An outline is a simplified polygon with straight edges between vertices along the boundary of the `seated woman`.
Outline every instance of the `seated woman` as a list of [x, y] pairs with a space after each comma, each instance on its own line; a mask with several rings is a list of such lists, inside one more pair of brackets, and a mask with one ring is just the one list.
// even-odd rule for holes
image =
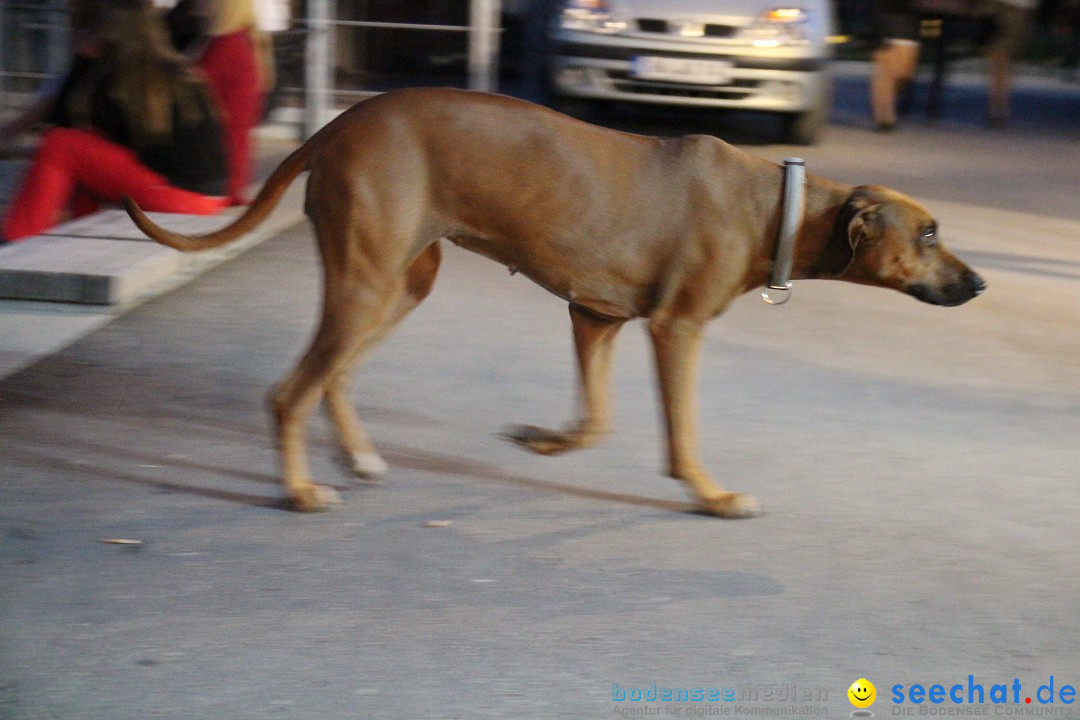
[[94, 211], [101, 203], [118, 203], [127, 194], [148, 210], [194, 214], [212, 214], [226, 206], [226, 162], [221, 128], [210, 90], [187, 60], [171, 47], [162, 21], [150, 0], [91, 0], [89, 4], [90, 50], [79, 57], [53, 102], [52, 129], [45, 132], [28, 172], [0, 228], [0, 240], [13, 241], [41, 233], [64, 219], [67, 214], [78, 216]]

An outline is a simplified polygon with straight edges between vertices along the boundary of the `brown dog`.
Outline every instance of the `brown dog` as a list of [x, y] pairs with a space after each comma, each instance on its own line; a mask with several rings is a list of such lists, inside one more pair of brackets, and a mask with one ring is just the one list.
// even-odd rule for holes
[[[429, 294], [441, 259], [440, 237], [500, 262], [568, 301], [580, 370], [581, 413], [565, 431], [516, 427], [509, 437], [537, 453], [554, 454], [594, 444], [610, 429], [608, 386], [614, 338], [626, 320], [645, 317], [654, 344], [667, 430], [671, 476], [686, 483], [704, 510], [726, 517], [753, 515], [757, 504], [748, 496], [723, 490], [711, 480], [699, 460], [694, 398], [698, 353], [704, 325], [738, 296], [768, 281], [780, 220], [783, 169], [707, 135], [665, 140], [602, 129], [508, 97], [444, 89], [395, 91], [361, 102], [324, 128], [277, 167], [248, 211], [227, 228], [201, 237], [178, 235], [156, 226], [129, 200], [127, 210], [138, 226], [155, 241], [187, 252], [217, 247], [258, 225], [298, 173], [308, 170], [306, 210], [314, 225], [324, 265], [325, 291], [321, 325], [309, 349], [272, 397], [285, 491], [291, 507], [310, 512], [337, 500], [332, 489], [312, 484], [306, 464], [306, 420], [323, 397], [357, 473], [370, 476], [386, 470], [350, 403], [347, 380], [351, 366]], [[831, 278], [897, 289], [930, 304], [959, 305], [983, 292], [983, 280], [937, 243], [936, 223], [922, 207], [897, 192], [878, 187], [852, 187], [809, 176], [792, 277]]]

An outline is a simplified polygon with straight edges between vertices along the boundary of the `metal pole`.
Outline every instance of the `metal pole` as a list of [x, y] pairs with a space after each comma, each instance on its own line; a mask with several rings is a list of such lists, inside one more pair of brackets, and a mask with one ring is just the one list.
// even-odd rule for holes
[[330, 27], [330, 20], [335, 14], [334, 0], [309, 0], [308, 34], [306, 42], [305, 103], [302, 133], [306, 140], [325, 124], [329, 114], [331, 86], [331, 65], [329, 48], [331, 36]]
[[470, 0], [470, 20], [468, 62], [469, 68], [469, 89], [491, 92], [497, 90], [499, 43], [501, 8], [501, 0]]

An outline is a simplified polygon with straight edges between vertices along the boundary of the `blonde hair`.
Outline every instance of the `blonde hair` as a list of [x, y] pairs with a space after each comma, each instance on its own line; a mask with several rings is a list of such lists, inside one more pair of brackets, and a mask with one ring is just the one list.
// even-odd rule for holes
[[275, 70], [271, 43], [269, 36], [258, 28], [257, 23], [254, 0], [209, 0], [208, 20], [206, 34], [211, 37], [231, 34], [243, 30], [248, 30], [254, 45], [259, 73], [259, 86], [264, 92], [273, 86], [275, 78]]
[[257, 29], [255, 8], [253, 0], [210, 0], [209, 5], [207, 34], [213, 36], [230, 34], [245, 29]]

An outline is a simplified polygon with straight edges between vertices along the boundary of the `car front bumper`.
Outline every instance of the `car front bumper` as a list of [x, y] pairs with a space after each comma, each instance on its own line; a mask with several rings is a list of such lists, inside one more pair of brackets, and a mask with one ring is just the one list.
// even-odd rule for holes
[[[793, 113], [808, 112], [819, 108], [829, 95], [828, 58], [799, 54], [798, 49], [772, 54], [752, 48], [736, 48], [703, 44], [688, 48], [683, 44], [670, 42], [639, 42], [637, 38], [611, 37], [579, 32], [560, 32], [555, 37], [548, 63], [552, 89], [557, 95], [601, 100]], [[638, 57], [654, 57], [723, 62], [728, 65], [727, 76], [718, 84], [672, 80], [647, 79], [634, 75], [634, 59]]]

